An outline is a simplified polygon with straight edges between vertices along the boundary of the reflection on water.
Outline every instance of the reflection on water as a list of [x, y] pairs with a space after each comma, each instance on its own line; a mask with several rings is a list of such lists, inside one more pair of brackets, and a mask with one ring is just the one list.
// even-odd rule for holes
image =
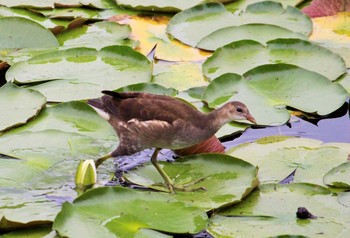
[[274, 135], [282, 135], [303, 137], [308, 138], [320, 140], [324, 142], [341, 142], [350, 143], [350, 116], [349, 105], [350, 104], [346, 103], [338, 110], [330, 115], [326, 118], [321, 120], [313, 120], [307, 121], [292, 115], [291, 122], [286, 125], [276, 127], [254, 128], [250, 128], [233, 140], [228, 141], [224, 143], [225, 147], [230, 148], [237, 145], [242, 143], [247, 142], [253, 141], [259, 138]]

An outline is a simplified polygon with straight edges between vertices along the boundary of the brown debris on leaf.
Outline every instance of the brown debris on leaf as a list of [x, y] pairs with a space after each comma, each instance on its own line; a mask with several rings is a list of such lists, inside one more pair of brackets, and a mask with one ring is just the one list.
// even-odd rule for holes
[[337, 12], [343, 12], [350, 11], [350, 1], [346, 0], [313, 0], [310, 5], [302, 9], [302, 12], [312, 18], [327, 16], [332, 16], [337, 14]]

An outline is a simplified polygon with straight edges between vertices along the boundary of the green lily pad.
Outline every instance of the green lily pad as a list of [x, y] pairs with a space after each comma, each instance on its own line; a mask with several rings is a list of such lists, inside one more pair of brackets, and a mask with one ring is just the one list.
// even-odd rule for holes
[[111, 7], [111, 3], [108, 3], [108, 1], [100, 0], [15, 0], [17, 1], [9, 0], [0, 0], [0, 5], [6, 6], [9, 7], [19, 7], [40, 8], [52, 8], [52, 9], [58, 6], [61, 7], [75, 7], [86, 6], [100, 8], [106, 8]]
[[294, 177], [294, 182], [305, 182], [323, 185], [323, 181], [322, 178], [330, 169], [343, 163], [347, 160], [348, 152], [333, 145], [334, 146], [322, 145], [321, 141], [304, 138], [293, 138], [279, 137], [267, 137], [263, 139], [259, 139], [251, 143], [246, 143], [236, 147], [227, 152], [228, 154], [245, 160], [259, 167], [259, 178], [261, 182], [277, 182], [284, 179], [296, 169]]
[[12, 231], [4, 234], [0, 237], [5, 238], [20, 238], [24, 237], [29, 238], [43, 238], [41, 237], [48, 238], [59, 238], [55, 235], [57, 234], [53, 231], [52, 231], [51, 227], [40, 227], [42, 228], [25, 229]]
[[0, 88], [0, 107], [3, 111], [0, 116], [0, 131], [2, 131], [10, 128], [16, 126], [26, 123], [30, 119], [37, 115], [42, 108], [45, 107], [46, 101], [45, 97], [40, 93], [36, 91], [29, 89], [20, 88], [15, 85], [11, 83], [9, 83]]
[[[69, 25], [71, 21], [64, 20], [60, 19], [49, 19], [24, 8], [10, 8], [2, 6], [0, 6], [0, 16], [3, 17], [15, 17], [26, 18], [30, 20], [38, 23], [44, 27], [47, 28], [54, 30], [64, 29], [65, 28]], [[10, 1], [13, 2], [15, 1]]]
[[176, 12], [181, 11], [199, 4], [204, 2], [206, 1], [200, 0], [180, 0], [174, 1], [154, 0], [116, 0], [116, 1], [118, 5], [123, 7], [130, 8], [138, 10], [157, 11], [158, 12]]
[[115, 147], [118, 141], [114, 129], [91, 108], [87, 104], [80, 102], [68, 102], [49, 108], [45, 108], [35, 119], [24, 125], [11, 130], [0, 136], [0, 153], [14, 157], [24, 159], [30, 159], [35, 162], [35, 158], [45, 158], [49, 161], [53, 160], [58, 161], [70, 158], [83, 159], [87, 157], [94, 158], [107, 154]]
[[41, 25], [33, 21], [29, 20], [25, 18], [17, 17], [2, 17], [0, 20], [0, 26], [1, 36], [0, 34], [1, 49], [20, 48], [32, 48], [53, 47], [58, 46], [58, 42], [54, 35], [51, 32]]
[[203, 76], [201, 72], [201, 63], [189, 62], [158, 62], [153, 65], [153, 81], [164, 86], [168, 87], [172, 87], [177, 89], [181, 91], [194, 87], [207, 86], [209, 82]]
[[268, 41], [279, 38], [296, 38], [304, 40], [308, 40], [306, 36], [300, 33], [296, 33], [284, 28], [278, 26], [262, 24], [245, 24], [247, 25], [234, 26], [223, 28], [216, 31], [212, 33], [201, 39], [201, 40], [197, 45], [197, 47], [203, 49], [213, 51], [220, 47], [235, 41], [245, 40], [247, 39], [256, 41], [262, 44], [266, 44]]
[[347, 91], [350, 96], [350, 74], [348, 73], [346, 74], [337, 80], [338, 83], [344, 87]]
[[[239, 11], [237, 10], [243, 11], [249, 5], [254, 3], [263, 2], [267, 0], [237, 0], [232, 3], [229, 3], [224, 6], [230, 11], [233, 12]], [[278, 2], [282, 4], [285, 8], [288, 6], [296, 6], [300, 3], [304, 1], [302, 0], [274, 0], [274, 2]]]
[[266, 24], [273, 25], [288, 29], [290, 31], [307, 35], [311, 34], [312, 26], [311, 20], [297, 9], [293, 7], [289, 6], [285, 9], [279, 3], [268, 1], [249, 5], [245, 11], [239, 15], [235, 15], [230, 12], [220, 3], [205, 3], [185, 10], [175, 15], [170, 21], [167, 28], [167, 32], [175, 38], [188, 45], [195, 47], [203, 38], [220, 29], [233, 26], [238, 26], [248, 24]]
[[323, 179], [325, 184], [331, 186], [342, 188], [350, 188], [350, 175], [349, 177], [350, 171], [350, 162], [346, 162], [332, 169], [325, 175]]
[[[350, 230], [349, 225], [349, 216], [350, 208], [345, 207], [338, 203], [336, 197], [332, 196], [329, 190], [320, 186], [309, 184], [300, 183], [285, 185], [267, 184], [261, 186], [247, 197], [244, 201], [227, 210], [214, 215], [210, 220], [209, 233], [216, 237], [257, 237], [296, 236], [316, 237], [321, 234], [325, 237], [346, 237]], [[316, 219], [300, 219], [296, 217], [296, 212], [299, 207], [304, 207], [313, 215], [317, 217]]]
[[98, 22], [88, 26], [85, 25], [63, 32], [57, 35], [57, 38], [60, 44], [63, 48], [82, 47], [89, 47], [97, 49], [112, 45], [127, 45], [131, 46], [137, 44], [128, 38], [131, 32], [131, 29], [129, 25], [121, 25], [115, 22]]
[[[189, 189], [204, 187], [206, 191], [199, 190], [192, 192], [183, 192], [177, 191], [173, 197], [189, 205], [203, 208], [207, 210], [217, 209], [219, 207], [239, 202], [260, 183], [257, 179], [257, 168], [244, 161], [227, 155], [217, 154], [201, 154], [199, 155], [189, 156], [178, 159], [174, 163], [160, 162], [161, 166], [176, 185], [190, 185]], [[153, 165], [147, 164], [132, 171], [125, 175], [126, 179], [136, 184], [163, 191], [168, 191], [161, 176], [157, 173]]]
[[99, 51], [89, 48], [76, 48], [60, 51], [54, 51], [36, 56], [24, 62], [19, 62], [11, 66], [6, 75], [7, 80], [22, 84], [40, 82], [44, 84], [31, 87], [41, 92], [46, 96], [48, 101], [67, 101], [73, 99], [86, 99], [100, 96], [103, 89], [116, 89], [131, 84], [151, 81], [151, 65], [146, 57], [126, 46], [110, 46], [103, 48]]
[[244, 78], [238, 75], [230, 73], [221, 76], [213, 80], [208, 86], [205, 91], [202, 99], [208, 103], [209, 107], [216, 108], [228, 101], [240, 101], [245, 103], [256, 120], [258, 124], [265, 125], [280, 125], [286, 123], [289, 119], [290, 115], [284, 106], [289, 106], [308, 113], [316, 113], [319, 115], [326, 115], [340, 108], [346, 101], [347, 93], [343, 87], [336, 83], [331, 82], [326, 78], [316, 73], [290, 65], [279, 64], [275, 65], [266, 65], [258, 67], [244, 74]]
[[57, 231], [61, 236], [76, 237], [133, 237], [140, 229], [145, 228], [170, 233], [182, 234], [187, 233], [194, 234], [199, 232], [205, 228], [208, 219], [206, 213], [201, 209], [189, 206], [163, 193], [136, 191], [121, 187], [104, 187], [89, 191], [84, 194], [75, 200], [73, 204], [67, 203], [63, 204], [62, 210], [57, 216], [54, 222], [53, 229]]
[[[1, 188], [0, 191], [0, 230], [8, 229], [6, 230], [14, 229], [20, 227], [32, 227], [50, 224], [53, 220], [60, 209], [60, 205], [58, 205], [55, 201], [51, 201], [47, 199], [44, 190], [29, 191], [17, 189], [5, 189]], [[14, 212], [14, 207], [17, 207], [16, 212]]]
[[167, 88], [158, 84], [154, 83], [141, 83], [139, 84], [134, 84], [123, 87], [116, 90], [114, 91], [121, 92], [142, 92], [154, 94], [170, 96], [176, 96], [178, 91], [173, 88]]
[[267, 42], [266, 47], [256, 41], [246, 40], [234, 42], [217, 49], [214, 54], [203, 63], [203, 72], [205, 76], [212, 79], [226, 73], [233, 73], [242, 74], [255, 67], [266, 64], [277, 63], [275, 64], [282, 63], [295, 65], [320, 74], [333, 81], [346, 72], [346, 68], [344, 60], [338, 55], [327, 49], [303, 40], [297, 39], [278, 39]]

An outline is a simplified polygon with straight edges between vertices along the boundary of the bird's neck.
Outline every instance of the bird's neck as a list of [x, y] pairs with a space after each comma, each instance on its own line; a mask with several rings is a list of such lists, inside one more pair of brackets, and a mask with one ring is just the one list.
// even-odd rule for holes
[[225, 105], [220, 108], [214, 110], [208, 114], [208, 124], [212, 126], [212, 130], [216, 132], [217, 131], [223, 126], [227, 123], [232, 121], [232, 117], [231, 119], [228, 113]]

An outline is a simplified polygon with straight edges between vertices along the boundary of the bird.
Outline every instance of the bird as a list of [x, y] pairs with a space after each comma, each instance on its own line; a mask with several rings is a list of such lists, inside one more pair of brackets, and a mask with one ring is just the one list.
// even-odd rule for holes
[[164, 148], [175, 150], [186, 148], [197, 144], [206, 140], [211, 137], [224, 125], [229, 122], [236, 120], [248, 120], [256, 125], [256, 121], [249, 111], [246, 105], [238, 101], [234, 101], [228, 102], [221, 107], [208, 113], [202, 113], [188, 103], [180, 99], [174, 97], [140, 92], [119, 92], [104, 90], [102, 97], [88, 100], [87, 103], [103, 118], [109, 122], [116, 132], [120, 142], [117, 148], [110, 153], [96, 160], [95, 163], [96, 168], [103, 162], [109, 158], [134, 154], [148, 148], [155, 148], [151, 158], [151, 162], [164, 180], [166, 186], [172, 194], [177, 190], [183, 191], [186, 190], [183, 186], [179, 186], [173, 183], [173, 182], [158, 163], [157, 158], [159, 151]]

